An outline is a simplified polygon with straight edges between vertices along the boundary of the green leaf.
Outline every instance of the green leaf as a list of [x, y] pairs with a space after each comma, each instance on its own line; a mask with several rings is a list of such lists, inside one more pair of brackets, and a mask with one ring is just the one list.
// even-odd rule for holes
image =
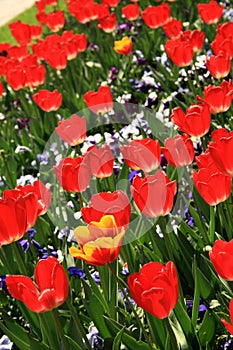
[[7, 321], [5, 322], [6, 326], [1, 322], [0, 323], [0, 327], [4, 334], [6, 334], [13, 343], [21, 350], [30, 350], [30, 345], [29, 340], [27, 335], [28, 333], [21, 327], [15, 323]]
[[113, 347], [112, 345], [112, 350], [119, 350], [120, 348], [121, 341], [122, 337], [125, 327], [123, 327], [117, 334], [115, 338], [114, 337]]
[[207, 311], [205, 314], [203, 321], [201, 325], [198, 333], [198, 337], [200, 341], [201, 346], [204, 346], [211, 341], [215, 333], [215, 327], [216, 329], [215, 320], [213, 316], [210, 312]]
[[[134, 349], [141, 350], [150, 350], [150, 349], [149, 345], [144, 342], [140, 341], [138, 341], [130, 335], [130, 332], [126, 329], [125, 329], [123, 334], [122, 332], [122, 342], [127, 346], [129, 350], [136, 350]], [[115, 337], [117, 335], [120, 330], [122, 330], [122, 325], [112, 319], [108, 317], [104, 316], [104, 319], [108, 327]]]
[[[83, 348], [78, 345], [75, 341], [66, 335], [65, 337], [67, 338], [69, 343], [70, 343], [71, 347], [72, 350], [83, 350], [84, 348], [83, 346]], [[34, 350], [34, 348], [32, 349]]]
[[29, 338], [30, 349], [37, 350], [50, 350], [50, 348], [46, 345], [39, 342], [40, 341], [32, 338]]

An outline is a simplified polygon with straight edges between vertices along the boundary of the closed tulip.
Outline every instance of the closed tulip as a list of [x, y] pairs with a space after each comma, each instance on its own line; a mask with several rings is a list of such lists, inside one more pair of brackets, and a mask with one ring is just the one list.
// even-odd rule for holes
[[205, 104], [193, 104], [186, 110], [185, 114], [179, 106], [173, 109], [171, 117], [171, 121], [178, 126], [179, 129], [189, 135], [196, 137], [200, 137], [205, 135], [209, 131], [211, 119], [210, 114], [209, 106]]
[[228, 242], [221, 240], [216, 240], [212, 249], [209, 254], [210, 258], [211, 261], [218, 275], [224, 279], [229, 281], [233, 281], [233, 239]]
[[197, 172], [193, 172], [193, 181], [196, 188], [199, 193], [202, 197], [209, 205], [213, 206], [225, 201], [229, 197], [231, 193], [232, 185], [232, 178], [229, 176], [225, 176], [224, 174], [217, 170], [215, 165], [211, 166], [210, 165], [206, 168], [202, 168]]
[[228, 82], [224, 80], [223, 80], [220, 86], [217, 86], [209, 85], [204, 88], [204, 98], [203, 100], [200, 96], [196, 96], [198, 100], [205, 103], [209, 105], [210, 111], [211, 113], [215, 114], [226, 111], [230, 108], [233, 96], [233, 88], [232, 79]]
[[231, 61], [229, 55], [228, 55], [222, 51], [220, 51], [218, 55], [214, 56], [215, 55], [211, 55], [211, 56], [206, 58], [206, 66], [210, 73], [214, 78], [219, 79], [226, 77], [229, 74], [231, 66]]
[[58, 123], [58, 127], [55, 130], [61, 139], [68, 143], [69, 145], [74, 146], [81, 144], [84, 140], [86, 136], [86, 120], [83, 116], [82, 118], [75, 114], [73, 115], [72, 115], [70, 119], [61, 121]]
[[131, 141], [128, 145], [122, 146], [120, 148], [122, 154], [127, 165], [133, 169], [136, 170], [140, 169], [147, 173], [158, 168], [160, 164], [160, 145], [158, 140], [154, 140], [150, 138], [146, 138], [141, 140], [135, 140]]
[[81, 211], [83, 218], [87, 224], [93, 221], [98, 221], [105, 215], [113, 215], [117, 226], [120, 232], [122, 227], [126, 230], [130, 220], [131, 209], [129, 200], [126, 194], [122, 190], [117, 190], [112, 193], [110, 192], [101, 192], [92, 196], [88, 206], [81, 209]]
[[162, 171], [158, 170], [155, 175], [148, 175], [142, 178], [137, 175], [134, 179], [131, 188], [131, 192], [134, 200], [136, 204], [142, 213], [148, 217], [153, 218], [167, 215], [171, 210], [173, 205], [174, 197], [176, 193], [176, 181], [170, 181], [166, 174]]
[[86, 157], [87, 157], [91, 171], [91, 174], [96, 177], [99, 178], [109, 177], [112, 173], [113, 172], [114, 158], [113, 154], [110, 148], [106, 143], [102, 147], [92, 146], [88, 149]]
[[54, 166], [54, 172], [60, 184], [66, 192], [82, 192], [88, 187], [91, 177], [91, 173], [89, 168], [89, 164], [87, 161], [85, 156], [78, 156], [80, 157], [72, 158], [68, 157], [63, 159], [57, 166]]
[[182, 31], [183, 24], [182, 21], [177, 20], [176, 18], [172, 18], [169, 22], [164, 25], [163, 24], [163, 29], [167, 36], [171, 39], [175, 39], [179, 37]]
[[120, 231], [119, 231], [113, 215], [104, 215], [99, 222], [94, 221], [86, 226], [80, 226], [74, 230], [76, 239], [79, 245], [80, 249], [75, 247], [71, 247], [69, 251], [70, 255], [76, 258], [83, 260], [92, 265], [97, 266], [106, 265], [104, 264], [110, 263], [117, 259], [119, 254], [122, 242], [125, 232], [124, 228]]
[[101, 86], [97, 92], [92, 91], [88, 91], [84, 96], [84, 101], [89, 109], [93, 112], [97, 114], [100, 113], [106, 113], [112, 110], [113, 106], [113, 101], [111, 92], [109, 87], [107, 86]]
[[192, 44], [190, 40], [185, 41], [178, 39], [176, 40], [168, 40], [165, 45], [165, 50], [170, 59], [172, 60], [174, 64], [180, 67], [185, 67], [190, 65], [193, 59], [194, 53]]
[[233, 147], [233, 132], [230, 132], [224, 136], [220, 137], [217, 141], [211, 142], [209, 144], [209, 151], [212, 158], [214, 162], [221, 172], [227, 176], [233, 176], [233, 155], [232, 151]]
[[138, 5], [139, 4], [130, 4], [122, 8], [122, 14], [129, 20], [135, 20], [139, 17], [140, 13], [140, 9]]
[[48, 257], [47, 259], [41, 260], [37, 263], [35, 270], [35, 279], [37, 287], [30, 277], [19, 275], [12, 275], [6, 276], [6, 283], [8, 291], [12, 297], [22, 302], [32, 311], [38, 313], [43, 313], [51, 310], [59, 306], [64, 303], [68, 295], [68, 288], [69, 288], [67, 275], [64, 269], [55, 257]]
[[161, 148], [162, 151], [165, 157], [169, 163], [173, 166], [178, 168], [179, 167], [186, 166], [192, 163], [194, 158], [194, 147], [192, 142], [190, 138], [186, 135], [176, 135], [175, 137], [166, 139], [164, 143], [164, 147]]
[[130, 275], [127, 280], [130, 292], [135, 302], [142, 308], [156, 317], [162, 319], [166, 318], [177, 304], [179, 294], [178, 279], [176, 268], [172, 261], [169, 261], [165, 266], [158, 262], [151, 262], [146, 264], [141, 268], [140, 272], [136, 272]]

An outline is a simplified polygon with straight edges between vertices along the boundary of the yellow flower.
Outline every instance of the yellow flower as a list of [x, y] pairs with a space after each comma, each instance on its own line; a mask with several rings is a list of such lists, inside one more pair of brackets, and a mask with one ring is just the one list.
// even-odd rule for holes
[[92, 222], [86, 226], [80, 226], [75, 229], [74, 233], [77, 241], [81, 249], [74, 247], [74, 246], [70, 248], [69, 252], [71, 256], [81, 259], [87, 262], [92, 265], [97, 266], [104, 265], [113, 261], [116, 260], [119, 254], [121, 245], [125, 232], [124, 228], [119, 232], [113, 215], [106, 215], [101, 218], [99, 222]]
[[115, 41], [114, 44], [114, 50], [118, 53], [125, 55], [129, 54], [132, 50], [132, 39], [126, 36], [124, 38], [119, 41]]

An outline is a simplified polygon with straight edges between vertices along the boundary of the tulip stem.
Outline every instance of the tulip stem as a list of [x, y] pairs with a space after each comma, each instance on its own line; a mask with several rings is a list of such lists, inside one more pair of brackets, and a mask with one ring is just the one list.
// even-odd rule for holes
[[14, 242], [12, 245], [14, 254], [17, 262], [19, 266], [20, 272], [24, 274], [26, 276], [27, 276], [27, 272], [28, 273], [23, 261], [21, 254], [19, 250], [19, 247], [18, 242]]
[[77, 194], [78, 194], [78, 198], [80, 207], [80, 211], [82, 207], [83, 209], [83, 200], [82, 195], [79, 191]]
[[68, 344], [64, 334], [63, 329], [61, 325], [57, 311], [54, 309], [50, 312], [52, 312], [53, 317], [58, 333], [64, 347], [64, 350], [70, 350], [69, 344]]
[[137, 320], [139, 327], [142, 331], [145, 339], [151, 350], [155, 349], [153, 347], [153, 346], [150, 341], [149, 337], [138, 315], [127, 294], [127, 293], [124, 288], [124, 283], [117, 275], [112, 265], [110, 264], [108, 264], [108, 266], [113, 275], [122, 291], [123, 294], [130, 308], [135, 316], [136, 320]]
[[8, 273], [13, 274], [14, 274], [10, 264], [8, 262], [5, 256], [5, 254], [2, 247], [1, 249], [0, 247], [0, 260], [2, 261], [3, 265], [7, 267]]
[[78, 317], [74, 307], [68, 298], [67, 298], [66, 302], [68, 305], [69, 309], [71, 313], [71, 315], [81, 337], [83, 337], [83, 338], [85, 342], [86, 347], [88, 350], [92, 350], [92, 348], [88, 339], [87, 338], [85, 331], [83, 328], [81, 323]]
[[171, 261], [175, 261], [170, 240], [168, 236], [168, 234], [166, 230], [166, 226], [165, 223], [164, 218], [161, 217], [159, 221], [159, 226], [162, 232], [165, 242], [165, 243], [169, 258]]
[[210, 222], [209, 226], [210, 242], [212, 244], [214, 244], [215, 228], [215, 207], [211, 206], [210, 207]]
[[232, 233], [228, 224], [227, 223], [227, 222], [224, 212], [222, 205], [222, 203], [219, 203], [218, 206], [219, 213], [221, 225], [225, 228], [227, 235], [228, 240], [231, 240], [232, 238]]

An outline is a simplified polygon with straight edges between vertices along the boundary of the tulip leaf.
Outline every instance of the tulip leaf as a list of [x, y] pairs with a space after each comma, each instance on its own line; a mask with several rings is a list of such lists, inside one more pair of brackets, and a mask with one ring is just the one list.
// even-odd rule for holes
[[115, 338], [114, 339], [112, 347], [112, 350], [119, 350], [120, 348], [121, 341], [123, 333], [125, 329], [125, 327], [123, 327], [117, 334]]
[[[66, 335], [65, 337], [67, 338], [71, 346], [71, 349], [74, 350], [83, 350], [84, 348], [83, 346], [83, 348], [78, 345], [74, 340]], [[37, 350], [36, 347], [35, 350]], [[34, 350], [34, 348], [32, 349]]]
[[166, 332], [162, 320], [156, 317], [149, 313], [146, 313], [148, 323], [150, 331], [151, 336], [153, 340], [161, 349], [164, 348], [166, 341]]
[[0, 324], [0, 328], [3, 332], [4, 334], [8, 336], [11, 341], [21, 350], [30, 350], [30, 346], [29, 341], [27, 334], [28, 334], [24, 329], [15, 323], [7, 321], [5, 321], [6, 327], [1, 321]]
[[30, 349], [37, 350], [50, 350], [50, 348], [46, 345], [41, 343], [37, 340], [32, 338], [29, 338]]
[[[150, 346], [144, 342], [140, 341], [138, 341], [130, 335], [130, 332], [126, 329], [124, 329], [124, 333], [122, 333], [122, 342], [127, 346], [129, 350], [136, 350], [134, 349], [141, 350], [150, 350]], [[104, 319], [110, 330], [113, 334], [115, 336], [117, 335], [120, 330], [122, 330], [122, 325], [112, 319], [108, 317], [104, 316]]]
[[213, 316], [210, 312], [207, 311], [205, 314], [204, 318], [200, 327], [198, 334], [198, 336], [201, 346], [204, 346], [211, 341], [215, 333], [215, 327], [216, 329], [215, 320]]
[[105, 308], [103, 304], [99, 298], [93, 293], [93, 291], [87, 283], [86, 281], [82, 280], [83, 285], [85, 294], [85, 299], [83, 299], [83, 302], [91, 319], [94, 323], [98, 329], [102, 337], [105, 338], [110, 337], [110, 334], [108, 330], [104, 321], [103, 316], [105, 312]]

